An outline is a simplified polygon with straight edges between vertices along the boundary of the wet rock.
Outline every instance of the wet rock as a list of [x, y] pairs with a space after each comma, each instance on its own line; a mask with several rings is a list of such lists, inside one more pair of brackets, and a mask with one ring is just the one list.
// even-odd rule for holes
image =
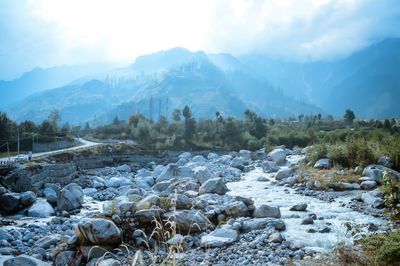
[[226, 206], [225, 211], [226, 214], [233, 217], [246, 216], [247, 216], [249, 211], [246, 205], [243, 201], [235, 201], [237, 202], [230, 203], [230, 204]]
[[364, 190], [369, 190], [374, 189], [377, 185], [376, 181], [364, 181], [360, 184], [360, 188]]
[[43, 193], [47, 200], [51, 205], [56, 206], [57, 204], [57, 192], [54, 190], [50, 188], [45, 188], [43, 191]]
[[115, 169], [118, 171], [123, 172], [131, 172], [131, 169], [129, 165], [125, 164], [123, 165], [119, 166]]
[[256, 208], [253, 214], [254, 217], [259, 218], [265, 218], [270, 217], [275, 218], [279, 218], [281, 217], [281, 213], [279, 207], [272, 207], [268, 205], [264, 204], [263, 204]]
[[16, 213], [21, 210], [20, 204], [21, 196], [20, 194], [16, 193], [4, 193], [4, 194], [0, 196], [0, 211], [3, 213], [7, 214], [11, 214]]
[[331, 165], [330, 160], [331, 159], [324, 158], [319, 160], [314, 164], [314, 168], [321, 169], [329, 169]]
[[302, 225], [306, 225], [313, 224], [314, 222], [313, 218], [310, 216], [308, 215], [304, 217], [301, 222]]
[[393, 161], [389, 157], [382, 155], [378, 160], [378, 164], [385, 166], [383, 167], [392, 168], [394, 166]]
[[83, 192], [82, 188], [78, 185], [74, 183], [71, 183], [63, 188], [59, 193], [57, 200], [57, 205], [60, 212], [65, 211], [63, 210], [69, 211], [77, 209], [81, 207], [82, 207], [83, 201]]
[[121, 233], [119, 229], [112, 221], [100, 218], [96, 218], [94, 219], [82, 219], [78, 224], [78, 230], [85, 240], [89, 241], [96, 245], [119, 244], [121, 241]]
[[21, 255], [19, 256], [14, 258], [8, 259], [4, 261], [3, 266], [50, 266], [50, 264], [42, 261], [33, 257], [25, 255]]
[[201, 237], [201, 242], [200, 246], [203, 247], [211, 247], [211, 248], [224, 246], [229, 245], [238, 240], [239, 236], [238, 232], [231, 227], [229, 226], [224, 226], [221, 228], [217, 229], [206, 235]]
[[327, 226], [326, 226], [322, 228], [317, 232], [322, 233], [330, 233], [331, 232], [331, 228]]
[[277, 164], [280, 165], [284, 164], [286, 161], [286, 152], [285, 150], [281, 148], [276, 148], [278, 149], [275, 149], [269, 153], [268, 152], [267, 157], [270, 161], [271, 160]]
[[160, 221], [162, 216], [163, 215], [165, 211], [163, 209], [157, 208], [154, 208], [150, 209], [140, 210], [135, 213], [134, 216], [140, 223], [150, 223], [154, 221], [155, 218], [158, 221]]
[[200, 195], [208, 193], [215, 193], [220, 195], [224, 195], [225, 193], [229, 191], [229, 190], [221, 178], [215, 178], [213, 179], [207, 180], [205, 183], [201, 185], [199, 189], [199, 193]]
[[65, 265], [72, 266], [76, 266], [80, 265], [80, 263], [81, 259], [76, 259], [75, 254], [76, 256], [76, 251], [64, 251], [57, 255], [55, 262], [55, 265], [58, 266], [67, 266]]
[[24, 206], [29, 206], [35, 202], [36, 200], [36, 195], [35, 193], [31, 191], [28, 191], [21, 194], [21, 204]]
[[35, 217], [46, 218], [55, 215], [55, 213], [53, 207], [48, 203], [46, 199], [40, 198], [27, 210], [27, 215], [31, 217]]
[[209, 220], [201, 211], [187, 210], [178, 210], [180, 211], [166, 213], [164, 216], [165, 219], [176, 222], [177, 230], [178, 232], [185, 233], [191, 232], [193, 233], [206, 231], [208, 229], [214, 229], [214, 226]]
[[380, 198], [376, 197], [371, 193], [362, 193], [361, 196], [362, 201], [367, 204], [375, 208], [380, 208], [384, 207], [384, 201]]
[[292, 171], [290, 168], [286, 167], [282, 167], [277, 173], [275, 177], [276, 180], [282, 180], [290, 176], [291, 175], [291, 171]]
[[275, 233], [271, 234], [268, 238], [270, 242], [275, 243], [281, 243], [283, 240], [283, 238], [281, 234], [279, 233]]
[[291, 211], [306, 211], [308, 205], [305, 203], [300, 203], [302, 204], [297, 204], [291, 207], [290, 210]]

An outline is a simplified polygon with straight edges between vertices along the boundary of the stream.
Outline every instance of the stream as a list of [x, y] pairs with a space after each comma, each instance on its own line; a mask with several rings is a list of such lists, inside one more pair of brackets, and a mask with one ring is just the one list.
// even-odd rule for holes
[[[296, 194], [295, 190], [289, 187], [279, 186], [272, 183], [274, 174], [265, 174], [261, 168], [256, 169], [244, 175], [241, 181], [226, 183], [230, 190], [229, 194], [233, 196], [238, 196], [249, 197], [254, 201], [256, 206], [266, 204], [275, 207], [280, 207], [281, 215], [281, 219], [286, 223], [286, 230], [282, 233], [286, 239], [301, 247], [319, 252], [325, 252], [329, 251], [339, 242], [351, 243], [352, 239], [350, 235], [346, 233], [346, 227], [342, 224], [349, 221], [360, 226], [362, 231], [367, 232], [367, 227], [369, 223], [373, 223], [379, 227], [387, 224], [386, 220], [363, 214], [346, 207], [342, 207], [343, 203], [348, 202], [361, 192], [354, 191], [340, 192], [334, 202], [327, 202], [312, 197]], [[302, 225], [301, 222], [304, 216], [312, 213], [316, 214], [317, 218], [312, 225]], [[289, 210], [292, 206], [301, 203], [306, 203], [308, 206], [306, 212], [298, 212]], [[288, 156], [287, 166], [298, 161], [302, 156]], [[318, 229], [328, 227], [332, 230], [327, 233], [319, 233]], [[257, 181], [258, 177], [268, 177], [268, 182]], [[316, 233], [308, 233], [307, 230], [312, 228], [316, 229]]]

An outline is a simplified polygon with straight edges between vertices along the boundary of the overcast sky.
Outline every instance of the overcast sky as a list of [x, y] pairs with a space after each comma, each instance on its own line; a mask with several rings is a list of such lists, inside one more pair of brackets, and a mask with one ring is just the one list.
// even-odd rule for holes
[[46, 67], [67, 64], [95, 62], [117, 62], [121, 64], [132, 63], [137, 56], [178, 46], [184, 47], [194, 51], [201, 50], [208, 52], [228, 52], [235, 55], [252, 52], [295, 60], [332, 60], [350, 54], [384, 38], [400, 36], [400, 0], [206, 0], [193, 1], [189, 0], [114, 0], [110, 1], [96, 0], [0, 0], [0, 79], [12, 79], [37, 66]]

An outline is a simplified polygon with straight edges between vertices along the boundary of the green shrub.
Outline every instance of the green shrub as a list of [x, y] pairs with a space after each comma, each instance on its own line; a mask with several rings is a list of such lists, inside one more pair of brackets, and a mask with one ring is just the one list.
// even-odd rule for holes
[[381, 234], [377, 234], [366, 238], [360, 241], [364, 249], [367, 253], [377, 265], [396, 265], [400, 260], [400, 231], [393, 232], [388, 232]]

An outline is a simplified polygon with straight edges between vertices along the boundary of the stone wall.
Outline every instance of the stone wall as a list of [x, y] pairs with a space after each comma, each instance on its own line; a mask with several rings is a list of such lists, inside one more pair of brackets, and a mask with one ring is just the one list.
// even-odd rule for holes
[[73, 141], [60, 141], [48, 143], [34, 143], [33, 146], [33, 152], [44, 152], [56, 150], [61, 149], [69, 148], [75, 146], [79, 144], [79, 141], [75, 140]]

